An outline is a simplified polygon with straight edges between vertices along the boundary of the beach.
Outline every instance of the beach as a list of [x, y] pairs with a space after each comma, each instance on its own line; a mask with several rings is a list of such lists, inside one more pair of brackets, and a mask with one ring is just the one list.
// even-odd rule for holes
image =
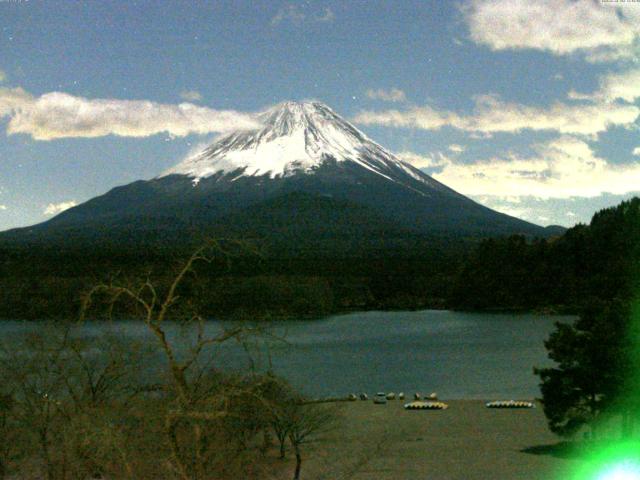
[[539, 403], [532, 409], [487, 409], [482, 400], [445, 400], [449, 409], [438, 411], [408, 411], [403, 408], [405, 401], [395, 400], [383, 405], [375, 405], [371, 400], [339, 403], [335, 406], [340, 416], [338, 426], [325, 434], [321, 441], [307, 446], [307, 459], [302, 470], [302, 479], [407, 480], [411, 479], [454, 480], [520, 479], [545, 480], [560, 479], [576, 460], [571, 458], [562, 458], [550, 452], [562, 439], [548, 431], [545, 416]]

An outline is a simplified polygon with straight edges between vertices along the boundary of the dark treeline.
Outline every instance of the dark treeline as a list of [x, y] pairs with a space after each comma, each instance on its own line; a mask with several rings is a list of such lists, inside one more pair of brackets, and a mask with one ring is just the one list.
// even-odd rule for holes
[[600, 211], [593, 216], [590, 225], [578, 225], [570, 229], [561, 237], [547, 241], [539, 240], [528, 242], [522, 237], [486, 240], [464, 261], [451, 291], [450, 304], [456, 308], [473, 310], [488, 309], [549, 309], [560, 311], [576, 312], [595, 302], [605, 302], [618, 298], [631, 298], [634, 286], [634, 272], [638, 271], [634, 264], [640, 244], [640, 199], [634, 198], [617, 206]]
[[[552, 239], [531, 239], [519, 236], [483, 240], [443, 238], [414, 238], [369, 248], [314, 249], [314, 244], [298, 244], [295, 251], [276, 245], [265, 246], [258, 240], [251, 241], [257, 248], [255, 253], [244, 252], [222, 262], [200, 266], [184, 285], [184, 294], [191, 298], [205, 315], [232, 315], [311, 316], [351, 310], [386, 309], [447, 308], [469, 310], [539, 310], [575, 312], [594, 299], [606, 300], [623, 295], [630, 288], [631, 254], [640, 239], [640, 199], [636, 198], [595, 214], [590, 225], [579, 225]], [[170, 246], [153, 245], [141, 246], [106, 245], [53, 247], [7, 245], [0, 248], [0, 318], [34, 319], [76, 316], [83, 295], [91, 286], [114, 278], [134, 280], [150, 276], [159, 286], [173, 277], [176, 266], [193, 251], [194, 245]]]
[[[459, 268], [457, 260], [469, 247], [461, 241], [446, 247], [442, 240], [380, 251], [367, 250], [352, 257], [303, 252], [290, 255], [272, 248], [263, 248], [259, 240], [249, 242], [258, 247], [255, 253], [242, 252], [223, 262], [200, 265], [183, 285], [183, 294], [191, 297], [204, 315], [227, 316], [250, 315], [293, 316], [312, 316], [355, 309], [444, 307], [448, 293], [447, 289]], [[178, 248], [152, 246], [138, 247], [107, 246], [62, 248], [8, 246], [0, 250], [0, 317], [17, 319], [68, 318], [76, 316], [84, 293], [95, 284], [109, 282], [111, 278], [135, 280], [149, 276], [160, 286], [167, 283], [175, 275], [175, 269], [195, 248], [191, 245]]]

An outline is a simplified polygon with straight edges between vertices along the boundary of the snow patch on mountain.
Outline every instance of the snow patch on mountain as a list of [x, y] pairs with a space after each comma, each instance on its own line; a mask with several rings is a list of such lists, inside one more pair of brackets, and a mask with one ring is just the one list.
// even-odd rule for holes
[[237, 132], [221, 137], [203, 150], [188, 157], [184, 161], [164, 172], [161, 177], [174, 174], [190, 176], [196, 185], [201, 179], [217, 174], [233, 175], [233, 180], [246, 176], [286, 177], [297, 174], [311, 174], [326, 161], [352, 162], [395, 183], [405, 183], [397, 174], [404, 174], [433, 188], [442, 188], [441, 184], [400, 159], [373, 141], [327, 106], [319, 102], [285, 102], [257, 115], [257, 119], [263, 126], [259, 129]]

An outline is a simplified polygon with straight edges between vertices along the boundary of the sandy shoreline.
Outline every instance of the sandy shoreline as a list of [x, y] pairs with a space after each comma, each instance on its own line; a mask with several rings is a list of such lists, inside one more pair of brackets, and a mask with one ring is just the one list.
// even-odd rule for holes
[[548, 430], [545, 417], [539, 404], [533, 409], [487, 409], [481, 400], [445, 400], [450, 408], [442, 411], [407, 411], [402, 408], [405, 402], [396, 400], [384, 405], [375, 405], [370, 401], [345, 402], [335, 405], [341, 416], [340, 427], [327, 434], [322, 441], [308, 447], [315, 451], [303, 469], [303, 479], [337, 479], [378, 480], [429, 479], [442, 480], [531, 479], [550, 480], [562, 478], [562, 472], [570, 468], [578, 460], [563, 458], [540, 452], [562, 440]]

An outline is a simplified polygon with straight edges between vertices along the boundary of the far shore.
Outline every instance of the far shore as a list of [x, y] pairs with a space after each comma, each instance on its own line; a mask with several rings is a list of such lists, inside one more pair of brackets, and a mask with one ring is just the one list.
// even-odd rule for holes
[[[392, 313], [397, 312], [444, 311], [468, 314], [522, 315], [530, 315], [550, 317], [557, 316], [573, 316], [578, 314], [578, 308], [551, 307], [538, 309], [528, 309], [502, 308], [469, 310], [450, 308], [425, 307], [412, 308], [362, 308], [344, 309], [316, 314], [301, 315], [283, 314], [273, 314], [265, 315], [261, 314], [251, 315], [244, 314], [242, 318], [231, 316], [223, 316], [219, 318], [205, 317], [205, 321], [238, 322], [248, 320], [258, 322], [276, 322], [315, 321], [337, 316], [342, 316], [361, 313], [386, 312]], [[80, 321], [77, 317], [72, 318], [56, 317], [34, 319], [30, 318], [10, 318], [0, 317], [0, 322], [57, 323], [76, 323]], [[126, 317], [117, 317], [109, 318], [88, 316], [83, 321], [96, 322], [110, 321], [121, 322], [137, 321], [141, 319], [132, 316]], [[181, 318], [168, 317], [167, 320], [177, 322], [181, 321]]]

